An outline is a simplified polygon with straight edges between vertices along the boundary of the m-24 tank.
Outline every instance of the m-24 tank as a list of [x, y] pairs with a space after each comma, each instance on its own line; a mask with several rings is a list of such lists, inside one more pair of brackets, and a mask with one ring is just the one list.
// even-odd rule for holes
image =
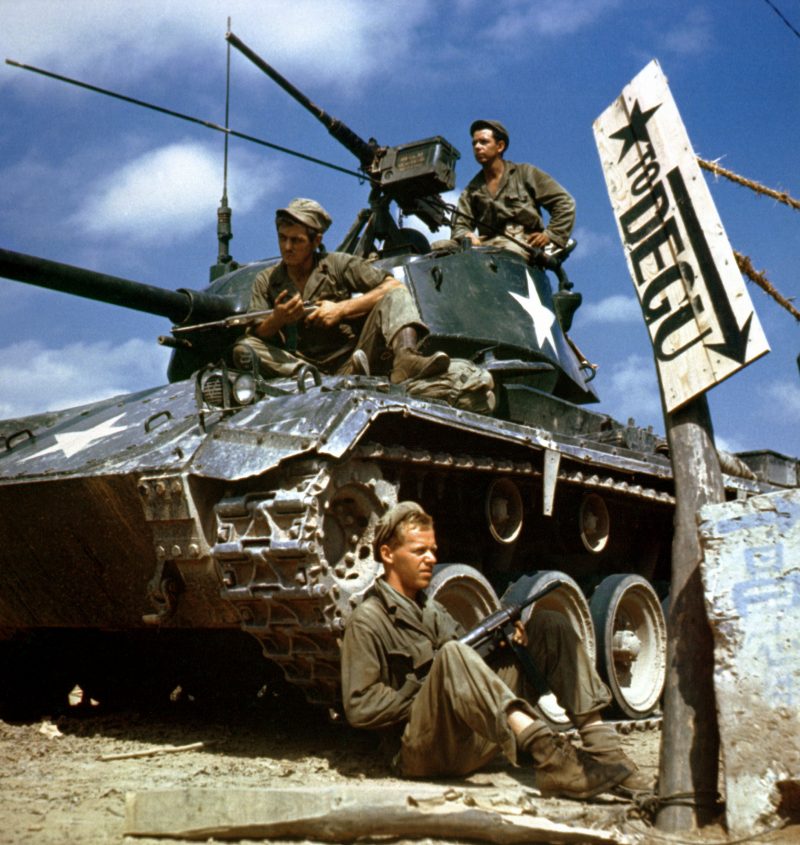
[[[576, 298], [558, 257], [530, 261], [501, 250], [463, 245], [432, 251], [421, 234], [398, 228], [387, 211], [392, 200], [434, 226], [441, 222], [439, 191], [453, 188], [456, 151], [440, 137], [389, 149], [361, 141], [355, 151], [372, 184], [370, 204], [341, 247], [357, 254], [378, 256], [377, 264], [407, 285], [429, 330], [423, 351], [444, 350], [468, 372], [480, 372], [473, 395], [455, 385], [393, 385], [383, 376], [324, 376], [309, 366], [295, 379], [267, 380], [232, 368], [230, 350], [241, 330], [224, 318], [244, 313], [256, 274], [268, 264], [229, 265], [204, 291], [171, 291], [2, 250], [0, 276], [165, 316], [174, 329], [161, 340], [174, 348], [165, 385], [80, 407], [0, 422], [0, 715], [27, 715], [63, 702], [74, 685], [102, 703], [147, 690], [165, 695], [176, 686], [199, 692], [235, 680], [255, 693], [268, 665], [275, 666], [313, 702], [335, 707], [339, 680], [339, 641], [345, 622], [381, 570], [371, 551], [375, 523], [385, 508], [405, 497], [419, 501], [435, 518], [440, 562], [429, 590], [468, 626], [495, 608], [506, 589], [531, 592], [558, 578], [565, 585], [533, 605], [567, 613], [614, 691], [616, 709], [629, 718], [647, 717], [657, 709], [665, 672], [666, 634], [661, 603], [667, 598], [674, 498], [671, 466], [660, 437], [587, 408], [596, 398], [589, 368], [566, 333]], [[750, 472], [725, 475], [731, 497], [765, 489]], [[566, 718], [555, 702], [542, 699], [543, 713], [555, 723]]]
[[[668, 584], [673, 497], [671, 469], [657, 436], [589, 410], [580, 403], [594, 400], [592, 385], [556, 319], [548, 274], [511, 254], [476, 248], [443, 255], [406, 253], [380, 262], [409, 287], [430, 330], [426, 345], [475, 362], [492, 375], [495, 408], [483, 414], [412, 394], [382, 377], [300, 375], [297, 380], [257, 380], [251, 401], [238, 401], [240, 379], [254, 379], [223, 364], [237, 330], [222, 328], [189, 333], [192, 345], [175, 348], [169, 370], [173, 381], [163, 386], [68, 410], [0, 422], [0, 653], [4, 661], [3, 706], [49, 706], [76, 684], [101, 701], [150, 684], [191, 687], [210, 651], [230, 649], [241, 628], [256, 638], [263, 651], [311, 700], [334, 705], [338, 686], [338, 639], [349, 614], [380, 571], [371, 546], [375, 522], [387, 505], [413, 497], [435, 516], [441, 561], [431, 590], [468, 624], [497, 606], [497, 596], [522, 575], [569, 582], [541, 602], [568, 613], [599, 657], [628, 716], [648, 715], [656, 708], [663, 678], [665, 631], [660, 604]], [[260, 263], [236, 269], [201, 292], [168, 292], [2, 251], [1, 274], [162, 314], [174, 321], [242, 312]], [[728, 477], [731, 494], [759, 490], [755, 481]]]

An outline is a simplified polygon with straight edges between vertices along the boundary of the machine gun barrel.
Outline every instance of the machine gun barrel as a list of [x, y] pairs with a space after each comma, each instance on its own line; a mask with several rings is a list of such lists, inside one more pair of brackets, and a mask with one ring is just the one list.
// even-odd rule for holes
[[225, 39], [274, 81], [321, 122], [325, 125], [331, 135], [357, 157], [361, 165], [365, 169], [372, 165], [378, 145], [367, 142], [341, 121], [325, 112], [236, 36], [233, 32], [228, 32]]
[[230, 315], [233, 309], [229, 301], [219, 296], [189, 289], [167, 290], [142, 283], [0, 248], [0, 276], [10, 279], [99, 301], [169, 318], [174, 323], [183, 323], [190, 319], [222, 318]]

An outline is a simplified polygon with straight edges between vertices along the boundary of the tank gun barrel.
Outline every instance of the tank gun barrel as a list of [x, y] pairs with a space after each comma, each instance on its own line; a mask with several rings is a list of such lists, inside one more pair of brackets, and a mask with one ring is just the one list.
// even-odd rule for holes
[[274, 81], [321, 122], [325, 125], [331, 135], [357, 157], [362, 167], [366, 170], [372, 163], [378, 148], [376, 143], [367, 142], [341, 121], [325, 112], [236, 36], [233, 32], [227, 32], [226, 40]]
[[0, 248], [0, 276], [22, 282], [144, 312], [166, 317], [174, 323], [223, 318], [231, 315], [234, 310], [231, 303], [222, 297], [200, 291], [181, 289], [176, 291], [164, 289], [138, 282]]

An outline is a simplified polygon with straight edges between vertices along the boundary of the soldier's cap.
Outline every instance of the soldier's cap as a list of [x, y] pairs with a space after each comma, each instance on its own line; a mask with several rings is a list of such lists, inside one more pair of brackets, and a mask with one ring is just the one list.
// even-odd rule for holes
[[422, 514], [426, 513], [420, 505], [412, 501], [402, 501], [387, 510], [380, 518], [376, 525], [373, 546], [376, 556], [379, 556], [380, 547], [388, 542], [395, 530], [406, 518], [415, 513]]
[[470, 137], [478, 130], [487, 128], [493, 131], [497, 139], [505, 141], [507, 147], [509, 143], [509, 134], [506, 128], [501, 122], [495, 120], [479, 119], [472, 122], [470, 129]]
[[324, 233], [330, 227], [332, 219], [325, 209], [317, 201], [306, 198], [295, 198], [286, 207], [277, 210], [276, 215], [285, 215], [303, 225], [315, 230], [320, 233]]

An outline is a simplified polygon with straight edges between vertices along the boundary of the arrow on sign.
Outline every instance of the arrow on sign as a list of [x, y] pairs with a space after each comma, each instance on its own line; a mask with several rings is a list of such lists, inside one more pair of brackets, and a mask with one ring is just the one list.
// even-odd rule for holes
[[699, 221], [680, 170], [677, 167], [667, 173], [666, 177], [685, 227], [686, 232], [701, 271], [713, 310], [723, 337], [723, 343], [708, 344], [706, 348], [741, 364], [745, 361], [750, 329], [753, 316], [752, 310], [740, 329], [728, 295]]

